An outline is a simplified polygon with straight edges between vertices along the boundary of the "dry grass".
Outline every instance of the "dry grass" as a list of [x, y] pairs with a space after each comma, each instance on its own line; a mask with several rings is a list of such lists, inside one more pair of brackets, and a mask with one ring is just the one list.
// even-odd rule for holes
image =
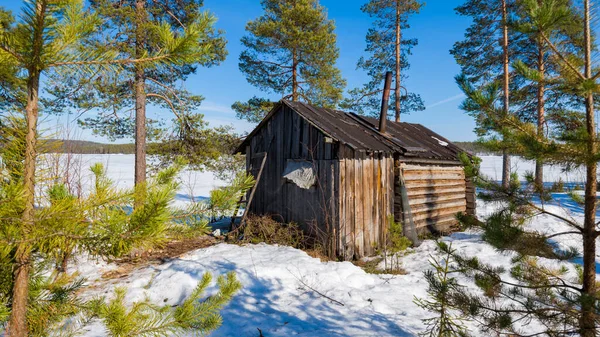
[[388, 268], [387, 270], [378, 268], [379, 264], [383, 261], [383, 258], [379, 257], [374, 259], [368, 260], [361, 259], [357, 261], [352, 262], [357, 266], [361, 268], [366, 272], [370, 274], [374, 274], [379, 275], [383, 274], [394, 275], [405, 275], [409, 273], [400, 267], [392, 268]]
[[255, 244], [259, 243], [274, 244], [291, 247], [305, 251], [309, 256], [320, 259], [323, 261], [329, 261], [334, 260], [327, 254], [327, 250], [317, 237], [308, 234], [298, 225], [294, 223], [285, 224], [275, 220], [268, 216], [249, 216], [245, 222], [243, 227], [233, 233], [229, 238], [232, 242], [240, 244]]

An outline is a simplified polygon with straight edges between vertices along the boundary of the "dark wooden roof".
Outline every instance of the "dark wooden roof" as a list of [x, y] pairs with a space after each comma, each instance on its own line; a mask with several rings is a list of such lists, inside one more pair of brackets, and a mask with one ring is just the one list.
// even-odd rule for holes
[[388, 121], [387, 133], [380, 133], [377, 128], [379, 121], [376, 119], [332, 109], [316, 107], [305, 103], [282, 100], [271, 112], [246, 138], [239, 147], [237, 152], [244, 152], [246, 144], [262, 126], [279, 110], [282, 105], [286, 105], [328, 136], [350, 147], [356, 151], [395, 154], [402, 156], [408, 161], [421, 161], [426, 160], [452, 162], [458, 163], [458, 155], [462, 150], [440, 135], [419, 124]]

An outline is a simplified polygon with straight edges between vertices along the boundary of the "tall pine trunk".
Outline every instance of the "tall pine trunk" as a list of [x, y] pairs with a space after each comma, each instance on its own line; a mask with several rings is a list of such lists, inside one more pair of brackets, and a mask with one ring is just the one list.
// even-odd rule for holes
[[[544, 48], [543, 41], [540, 37], [538, 40], [538, 58], [537, 62], [538, 70], [542, 77], [541, 81], [538, 82], [537, 95], [537, 129], [538, 137], [544, 137], [545, 109], [545, 71]], [[542, 192], [543, 184], [543, 167], [544, 163], [542, 159], [536, 160], [535, 175], [535, 184]]]
[[[142, 64], [135, 64], [134, 92], [135, 96], [135, 114], [136, 118], [135, 123], [135, 185], [142, 188], [141, 193], [144, 193], [144, 185], [146, 181], [146, 136], [147, 132], [146, 127], [146, 102], [145, 79], [145, 71]], [[136, 0], [136, 58], [140, 59], [144, 57], [145, 49], [144, 37], [146, 33], [144, 31], [145, 10], [144, 5], [145, 0]], [[140, 205], [139, 195], [136, 201], [136, 206]]]
[[295, 49], [293, 49], [292, 54], [293, 61], [292, 68], [292, 101], [297, 102], [299, 97], [298, 92], [298, 57], [297, 53]]
[[401, 31], [401, 7], [400, 0], [396, 0], [396, 21], [395, 25], [396, 31], [395, 59], [395, 85], [395, 122], [400, 122], [401, 106], [401, 38], [402, 40]]
[[[40, 76], [39, 71], [35, 70], [30, 70], [27, 86], [27, 98], [26, 113], [27, 127], [24, 172], [24, 194], [25, 200], [24, 211], [22, 215], [23, 230], [26, 234], [27, 228], [33, 226], [34, 218], [34, 207], [37, 135], [38, 107]], [[27, 243], [19, 245], [15, 256], [16, 266], [14, 272], [13, 299], [12, 297], [11, 315], [8, 327], [8, 336], [13, 337], [24, 337], [28, 335], [26, 321], [28, 301], [30, 272], [31, 268], [30, 254], [30, 250]]]
[[[589, 337], [596, 336], [595, 314], [596, 276], [596, 236], [595, 229], [596, 225], [597, 179], [597, 163], [595, 158], [596, 152], [596, 135], [594, 115], [594, 102], [593, 95], [590, 91], [586, 96], [585, 100], [587, 140], [587, 158], [584, 215], [583, 242], [583, 293], [581, 306], [582, 314], [580, 320], [580, 334], [584, 337]], [[589, 0], [584, 0], [584, 31], [585, 53], [585, 79], [592, 79], [591, 41]]]
[[[36, 157], [38, 110], [40, 79], [40, 69], [33, 66], [28, 70], [27, 91], [26, 116], [27, 129], [25, 149], [24, 176], [24, 210], [22, 217], [23, 233], [26, 237], [29, 227], [33, 226], [34, 217]], [[15, 257], [16, 263], [14, 274], [13, 294], [11, 309], [11, 314], [8, 325], [7, 337], [24, 337], [28, 335], [26, 318], [28, 302], [30, 273], [31, 269], [30, 250], [25, 242], [18, 246]], [[41, 64], [41, 58], [44, 41], [43, 36], [43, 28], [45, 24], [45, 14], [47, 7], [46, 1], [36, 1], [35, 25], [33, 33], [32, 56], [32, 64], [37, 65]]]
[[[507, 13], [507, 5], [506, 0], [502, 0], [502, 17], [503, 37], [502, 41], [503, 55], [503, 70], [504, 72], [503, 76], [504, 96], [504, 114], [508, 116], [509, 110], [509, 66], [508, 43], [508, 36]], [[510, 157], [507, 151], [505, 150], [503, 151], [502, 186], [508, 189], [510, 182]]]

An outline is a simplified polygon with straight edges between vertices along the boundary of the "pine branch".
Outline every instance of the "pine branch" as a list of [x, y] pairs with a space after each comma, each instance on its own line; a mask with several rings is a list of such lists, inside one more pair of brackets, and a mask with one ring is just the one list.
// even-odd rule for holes
[[151, 57], [136, 59], [129, 59], [107, 60], [102, 60], [80, 61], [73, 61], [57, 62], [49, 64], [48, 67], [74, 66], [97, 65], [123, 65], [132, 64], [151, 63], [169, 59], [173, 55], [167, 54], [165, 55], [160, 55]]
[[548, 45], [559, 58], [572, 70], [574, 74], [582, 80], [586, 80], [585, 76], [562, 54], [553, 43], [549, 40], [547, 36], [542, 32], [540, 35], [545, 41]]
[[146, 96], [149, 97], [156, 97], [161, 99], [167, 103], [170, 107], [172, 111], [176, 116], [177, 118], [181, 120], [181, 117], [178, 112], [173, 103], [170, 99], [163, 95], [155, 93], [147, 93]]

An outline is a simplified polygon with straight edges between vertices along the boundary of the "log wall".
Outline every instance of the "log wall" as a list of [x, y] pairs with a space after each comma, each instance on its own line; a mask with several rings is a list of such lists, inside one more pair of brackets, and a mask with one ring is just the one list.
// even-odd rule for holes
[[[396, 161], [396, 174], [403, 174], [406, 185], [411, 211], [417, 232], [444, 233], [450, 231], [458, 225], [456, 214], [467, 212], [467, 186], [464, 171], [461, 166], [448, 166], [418, 165], [402, 163]], [[395, 214], [396, 221], [400, 221], [402, 217], [402, 211], [399, 181], [396, 179]]]

